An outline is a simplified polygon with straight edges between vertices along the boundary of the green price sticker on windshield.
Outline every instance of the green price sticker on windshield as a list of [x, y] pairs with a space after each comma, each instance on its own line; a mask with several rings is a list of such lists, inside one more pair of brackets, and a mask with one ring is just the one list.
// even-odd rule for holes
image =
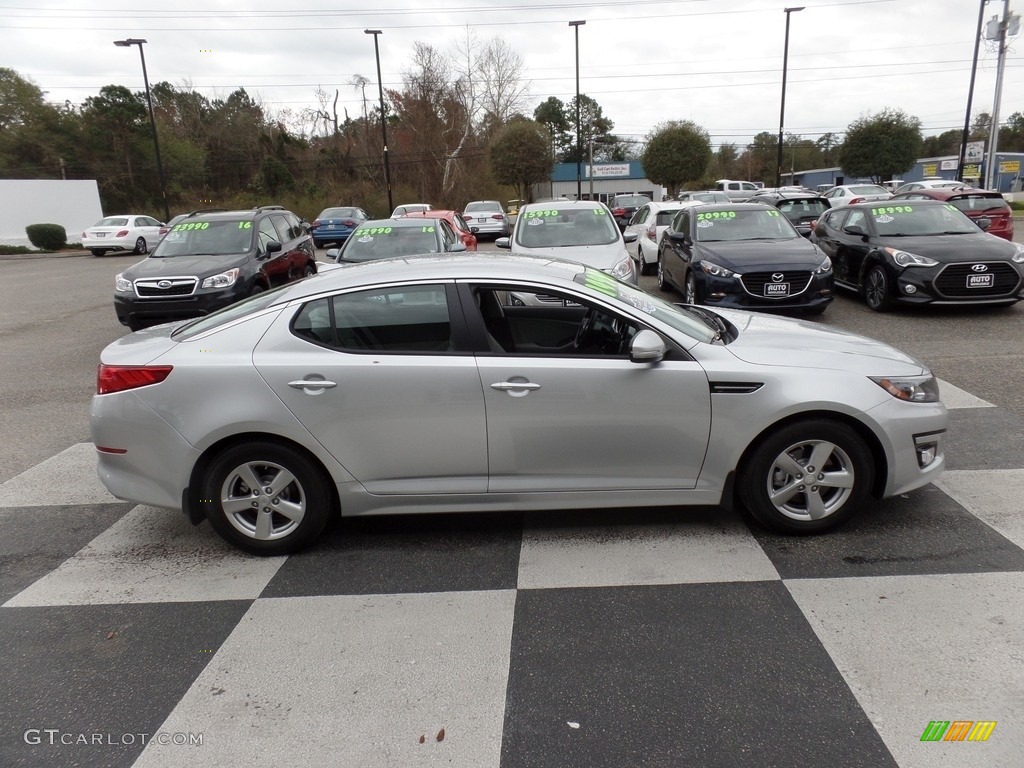
[[560, 211], [551, 209], [553, 210], [548, 210], [530, 211], [524, 214], [525, 219], [560, 216]]
[[354, 235], [367, 236], [380, 235], [384, 235], [392, 233], [393, 229], [392, 227], [370, 227], [360, 229], [355, 232]]
[[768, 210], [770, 211], [766, 211], [767, 215], [771, 217], [778, 217], [781, 215], [779, 211], [775, 210]]
[[178, 224], [173, 227], [172, 231], [184, 231], [203, 230], [208, 229], [210, 225], [209, 222], [187, 222], [189, 223]]
[[884, 206], [886, 207], [872, 208], [871, 210], [872, 216], [878, 216], [887, 214], [891, 215], [896, 214], [909, 213], [913, 212], [913, 208], [910, 206]]
[[715, 220], [732, 219], [736, 218], [736, 211], [713, 211], [715, 212], [702, 213], [698, 213], [696, 217], [698, 221], [705, 220]]

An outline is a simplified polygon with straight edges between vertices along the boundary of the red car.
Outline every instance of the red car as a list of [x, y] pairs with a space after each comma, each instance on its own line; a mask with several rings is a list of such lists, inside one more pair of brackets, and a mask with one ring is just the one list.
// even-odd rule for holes
[[425, 218], [444, 219], [461, 239], [468, 251], [478, 251], [478, 241], [475, 233], [477, 229], [469, 226], [461, 213], [453, 210], [430, 210], [405, 214], [404, 218]]
[[895, 195], [890, 200], [938, 200], [948, 202], [956, 207], [969, 217], [976, 220], [984, 217], [989, 219], [991, 223], [986, 232], [1012, 241], [1014, 232], [1013, 221], [1013, 212], [999, 192], [968, 188], [953, 189], [945, 188], [932, 189], [920, 189]]

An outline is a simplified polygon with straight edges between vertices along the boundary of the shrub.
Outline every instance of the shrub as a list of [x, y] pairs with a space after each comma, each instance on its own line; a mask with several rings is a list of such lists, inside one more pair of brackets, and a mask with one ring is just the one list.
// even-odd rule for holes
[[34, 224], [26, 227], [26, 232], [30, 242], [39, 249], [47, 251], [56, 251], [61, 249], [67, 244], [67, 235], [63, 226], [56, 224]]
[[33, 253], [32, 249], [22, 246], [13, 246], [4, 244], [0, 244], [0, 255], [12, 255]]

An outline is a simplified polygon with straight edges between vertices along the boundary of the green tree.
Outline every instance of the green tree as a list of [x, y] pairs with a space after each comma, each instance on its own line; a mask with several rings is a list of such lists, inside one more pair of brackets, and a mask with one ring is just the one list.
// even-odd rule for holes
[[945, 155], [955, 155], [959, 157], [962, 137], [962, 129], [951, 129], [935, 136], [930, 136], [923, 139], [921, 154], [925, 157], [937, 157]]
[[690, 121], [670, 121], [657, 125], [647, 139], [647, 144], [640, 158], [647, 176], [650, 180], [667, 188], [670, 196], [675, 196], [683, 184], [701, 178], [711, 162], [712, 153], [709, 135], [706, 130]]
[[547, 128], [552, 140], [552, 153], [555, 157], [562, 158], [570, 151], [573, 144], [573, 138], [572, 133], [575, 129], [574, 116], [570, 121], [565, 103], [553, 95], [536, 107], [534, 111], [534, 120]]
[[536, 121], [524, 120], [514, 120], [497, 134], [489, 149], [492, 171], [497, 183], [515, 186], [517, 198], [531, 200], [530, 190], [533, 185], [548, 180], [552, 171], [551, 138], [545, 126]]
[[848, 128], [839, 156], [840, 164], [846, 173], [854, 177], [870, 177], [879, 183], [885, 179], [896, 178], [913, 167], [919, 157], [923, 143], [920, 119], [905, 114], [902, 110], [887, 108], [876, 115], [863, 117], [853, 122]]

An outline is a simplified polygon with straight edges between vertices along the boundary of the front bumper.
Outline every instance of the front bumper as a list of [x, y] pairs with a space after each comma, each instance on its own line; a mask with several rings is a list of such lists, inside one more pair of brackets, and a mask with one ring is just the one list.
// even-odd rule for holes
[[797, 293], [791, 293], [787, 296], [767, 297], [750, 293], [738, 278], [727, 278], [712, 276], [694, 269], [699, 295], [704, 303], [710, 306], [749, 310], [789, 310], [812, 311], [824, 308], [834, 299], [833, 281], [830, 275], [812, 275], [805, 287]]
[[115, 292], [114, 305], [118, 320], [123, 325], [128, 326], [132, 321], [140, 325], [152, 325], [203, 316], [223, 308], [249, 295], [252, 290], [248, 282], [237, 282], [229, 288], [220, 290], [206, 289], [198, 289], [196, 293], [190, 296], [160, 297], [148, 297], [142, 298], [132, 293]]
[[[1008, 262], [973, 262], [946, 264], [935, 267], [908, 267], [897, 273], [893, 282], [897, 300], [907, 304], [975, 305], [1012, 303], [1024, 298], [1024, 280], [1021, 269]], [[973, 273], [972, 266], [979, 263], [985, 263], [994, 274], [993, 285], [989, 287], [982, 285], [971, 287], [968, 282], [970, 276], [983, 273]]]

